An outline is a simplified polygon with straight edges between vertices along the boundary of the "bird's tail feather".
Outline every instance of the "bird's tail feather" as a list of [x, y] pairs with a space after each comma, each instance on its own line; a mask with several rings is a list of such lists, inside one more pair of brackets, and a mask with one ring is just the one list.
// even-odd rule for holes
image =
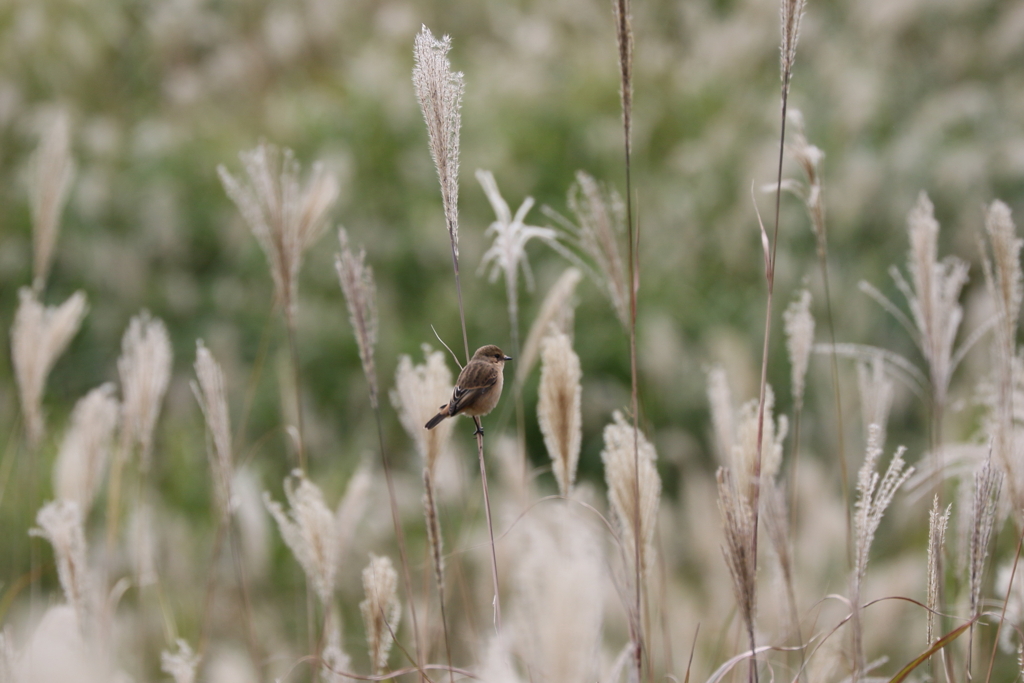
[[425, 428], [429, 430], [435, 427], [443, 420], [448, 416], [447, 412], [440, 412], [432, 418], [426, 423]]

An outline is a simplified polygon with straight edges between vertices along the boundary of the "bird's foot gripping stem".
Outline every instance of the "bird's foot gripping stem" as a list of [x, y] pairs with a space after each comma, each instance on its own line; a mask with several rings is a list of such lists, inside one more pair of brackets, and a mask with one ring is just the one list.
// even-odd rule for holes
[[484, 431], [481, 420], [477, 417], [474, 417], [474, 422], [476, 426], [476, 429], [473, 434], [474, 437], [478, 435], [482, 437], [484, 435]]

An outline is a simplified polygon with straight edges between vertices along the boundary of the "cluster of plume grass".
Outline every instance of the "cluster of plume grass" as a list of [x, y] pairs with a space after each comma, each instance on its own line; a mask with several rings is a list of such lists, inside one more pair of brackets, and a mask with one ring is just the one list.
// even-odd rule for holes
[[[565, 178], [563, 211], [523, 198], [514, 214], [494, 172], [474, 174], [495, 218], [475, 239], [490, 242], [473, 268], [461, 269], [459, 196], [464, 76], [453, 68], [459, 45], [425, 28], [410, 36], [412, 80], [405, 95], [419, 104], [426, 130], [420, 155], [433, 161], [441, 191], [434, 231], [445, 238], [454, 281], [413, 303], [436, 312], [437, 340], [421, 329], [419, 354], [383, 358], [382, 339], [417, 334], [382, 324], [376, 266], [385, 255], [360, 245], [370, 233], [331, 227], [343, 184], [330, 166], [269, 142], [216, 163], [224, 214], [249, 229], [268, 266], [265, 331], [250, 367], [228, 361], [214, 341], [192, 338], [182, 352], [174, 328], [144, 309], [127, 320], [112, 373], [61, 415], [47, 399], [69, 345], [107, 302], [55, 294], [50, 280], [62, 276], [60, 226], [75, 181], [74, 132], [65, 113], [51, 116], [31, 161], [32, 270], [10, 323], [11, 394], [18, 415], [0, 471], [0, 505], [16, 499], [25, 524], [5, 531], [1, 548], [30, 548], [0, 580], [0, 682], [98, 681], [485, 680], [491, 683], [767, 679], [821, 681], [1006, 679], [1023, 671], [1024, 591], [1018, 565], [1024, 520], [1024, 353], [1017, 344], [1022, 289], [1019, 239], [1009, 206], [994, 198], [974, 219], [982, 285], [965, 297], [973, 273], [968, 260], [940, 255], [940, 226], [928, 195], [907, 196], [906, 269], [891, 265], [892, 285], [866, 280], [860, 287], [911, 339], [845, 339], [841, 311], [849, 294], [831, 286], [823, 152], [812, 144], [790, 100], [804, 1], [781, 2], [781, 115], [773, 217], [763, 222], [751, 206], [749, 240], [764, 249], [746, 268], [764, 267], [764, 331], [745, 365], [761, 362], [759, 382], [723, 364], [708, 365], [706, 433], [717, 466], [668, 480], [681, 438], [646, 412], [647, 388], [672, 375], [678, 359], [644, 343], [647, 220], [633, 183], [635, 39], [629, 1], [617, 0], [606, 14], [617, 46], [625, 184], [579, 171]], [[365, 436], [354, 454], [326, 446], [312, 384], [331, 369], [302, 363], [308, 318], [325, 315], [352, 334], [347, 350], [364, 375], [354, 402], [328, 419]], [[484, 343], [499, 343], [514, 355], [502, 404], [471, 437], [469, 420], [447, 420], [430, 432], [422, 425], [448, 400], [459, 365]], [[596, 337], [613, 337], [630, 388], [609, 390], [583, 350]], [[274, 439], [246, 431], [260, 377], [277, 372]], [[893, 405], [917, 400], [926, 425], [913, 450], [888, 443]], [[170, 459], [204, 483], [180, 495], [202, 512], [186, 515], [170, 503]], [[191, 400], [194, 433], [176, 450], [164, 414]], [[806, 262], [776, 256], [800, 229], [813, 237], [815, 255]], [[298, 286], [305, 277], [336, 280], [331, 299], [307, 302]], [[504, 281], [504, 310], [496, 317], [484, 281], [464, 277], [475, 270]], [[789, 221], [784, 191], [797, 195], [808, 219]], [[783, 345], [790, 361], [784, 372], [768, 367]], [[526, 249], [548, 267], [535, 279]], [[506, 318], [500, 333], [476, 321]], [[579, 307], [586, 289], [602, 304]], [[781, 321], [784, 344], [771, 337]]]

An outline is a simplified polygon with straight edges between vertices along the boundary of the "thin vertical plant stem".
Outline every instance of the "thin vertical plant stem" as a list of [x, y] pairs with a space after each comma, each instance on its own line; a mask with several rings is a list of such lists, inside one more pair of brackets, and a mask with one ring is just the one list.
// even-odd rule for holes
[[[482, 485], [491, 549], [491, 565], [494, 594], [494, 606], [495, 622], [497, 633], [501, 633], [500, 598], [495, 543], [489, 501], [483, 443], [483, 431], [479, 416], [474, 418]], [[458, 256], [453, 236], [458, 232], [453, 225], [448, 225], [451, 244], [453, 268], [458, 300], [460, 319], [464, 343], [465, 356], [468, 364], [470, 358], [468, 339], [459, 272]]]
[[429, 537], [432, 545], [431, 553], [438, 592], [447, 663], [450, 676], [450, 683], [454, 683], [453, 673], [451, 672], [452, 662], [449, 634], [448, 630], [445, 597], [444, 576], [441, 551], [440, 530], [432, 479], [429, 469], [424, 469], [425, 502], [427, 506], [427, 522], [429, 526]]
[[[764, 415], [767, 381], [767, 371], [771, 329], [775, 266], [777, 250], [780, 215], [782, 171], [783, 164], [789, 79], [789, 73], [785, 72], [783, 79], [779, 155], [773, 235], [771, 243], [766, 275], [767, 287], [766, 317], [763, 348], [759, 398], [757, 441], [756, 455], [751, 483], [751, 507], [754, 520], [753, 527], [752, 552], [756, 570], [760, 488], [764, 425]], [[752, 654], [750, 662], [750, 680], [757, 682], [756, 654]], [[757, 652], [752, 625], [748, 625], [751, 653]]]
[[634, 226], [632, 206], [631, 152], [632, 92], [632, 32], [630, 24], [630, 9], [628, 0], [615, 0], [614, 9], [620, 68], [620, 95], [623, 127], [624, 165], [626, 189], [626, 220], [628, 244], [628, 269], [630, 301], [629, 340], [631, 383], [631, 409], [633, 425], [634, 457], [633, 481], [634, 485], [634, 574], [635, 592], [633, 609], [635, 613], [635, 640], [633, 656], [637, 681], [642, 680], [646, 649], [644, 645], [644, 606], [641, 564], [639, 458], [639, 408], [637, 374], [636, 333], [637, 299], [639, 284], [639, 226]]
[[420, 634], [408, 563], [405, 540], [398, 509], [391, 470], [390, 462], [384, 442], [382, 423], [378, 401], [371, 384], [371, 396], [375, 417], [382, 461], [388, 493], [389, 502], [394, 529], [400, 557], [404, 585], [408, 599], [417, 659], [414, 663], [420, 673], [420, 681], [426, 680], [421, 667], [424, 657], [423, 645]]
[[286, 323], [293, 375], [293, 380], [295, 395], [296, 418], [297, 422], [296, 426], [298, 435], [296, 444], [299, 467], [303, 472], [307, 471], [306, 463], [303, 410], [301, 397], [300, 368], [298, 349], [297, 344], [296, 325], [293, 314], [288, 306], [286, 306]]
[[480, 417], [473, 417], [477, 429], [475, 434], [478, 448], [478, 456], [480, 468], [486, 518], [487, 522], [491, 549], [491, 561], [492, 579], [494, 591], [494, 623], [496, 631], [500, 636], [502, 628], [501, 611], [499, 589], [499, 581], [497, 569], [496, 549], [494, 537], [484, 456], [483, 433]]

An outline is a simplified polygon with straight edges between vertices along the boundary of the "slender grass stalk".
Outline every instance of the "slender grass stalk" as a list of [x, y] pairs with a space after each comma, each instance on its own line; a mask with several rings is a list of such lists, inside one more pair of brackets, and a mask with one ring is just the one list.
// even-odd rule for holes
[[[622, 114], [626, 195], [626, 221], [628, 244], [627, 250], [629, 281], [629, 323], [628, 327], [631, 381], [631, 407], [633, 430], [634, 472], [639, 473], [639, 413], [636, 336], [637, 303], [639, 284], [639, 226], [633, 223], [631, 167], [632, 148], [631, 141], [632, 119], [632, 79], [633, 37], [631, 23], [630, 0], [614, 0], [613, 7], [619, 57], [621, 110]], [[641, 557], [639, 515], [635, 515], [634, 544], [634, 556], [635, 608], [637, 619], [633, 657], [638, 682], [643, 679], [645, 657], [649, 660], [643, 629], [643, 620], [646, 613], [640, 561]], [[640, 501], [640, 477], [637, 473], [633, 476], [635, 501]], [[648, 671], [648, 677], [653, 680], [653, 673]]]
[[290, 362], [292, 373], [292, 380], [294, 387], [294, 398], [296, 413], [296, 449], [299, 468], [307, 472], [307, 466], [305, 449], [303, 408], [301, 397], [301, 371], [298, 348], [296, 326], [294, 315], [290, 312], [286, 312], [286, 323]]
[[[767, 386], [767, 372], [771, 330], [775, 267], [777, 251], [782, 184], [782, 170], [785, 146], [786, 120], [789, 90], [804, 5], [804, 0], [782, 0], [781, 7], [782, 31], [781, 56], [781, 72], [782, 76], [781, 97], [780, 136], [774, 223], [772, 239], [769, 246], [762, 225], [762, 234], [765, 253], [767, 293], [764, 340], [762, 355], [758, 424], [757, 451], [751, 483], [752, 490], [750, 495], [753, 520], [753, 537], [752, 560], [756, 569], [761, 468], [764, 422], [765, 397]], [[749, 679], [756, 682], [758, 678], [756, 666], [756, 646], [753, 629], [749, 629], [751, 653]], [[752, 599], [756, 605], [756, 593]]]
[[[463, 76], [461, 72], [452, 72], [447, 54], [451, 47], [451, 38], [445, 35], [439, 42], [424, 25], [415, 42], [414, 53], [416, 65], [413, 72], [413, 81], [428, 131], [428, 142], [440, 183], [447, 230], [449, 234], [453, 268], [466, 361], [470, 361], [470, 356], [459, 270], [458, 247], [458, 203], [459, 137], [461, 125], [461, 100], [464, 90]], [[495, 627], [500, 635], [501, 629], [500, 594], [493, 526], [491, 516], [484, 457], [483, 429], [479, 418], [474, 417], [482, 486], [491, 546], [491, 565], [494, 594]]]
[[[424, 468], [423, 472], [424, 492], [424, 504], [431, 555], [438, 592], [447, 663], [450, 669], [452, 661], [446, 609], [444, 571], [444, 560], [442, 552], [442, 541], [432, 474], [429, 468]], [[450, 671], [450, 682], [454, 683], [453, 675]]]

